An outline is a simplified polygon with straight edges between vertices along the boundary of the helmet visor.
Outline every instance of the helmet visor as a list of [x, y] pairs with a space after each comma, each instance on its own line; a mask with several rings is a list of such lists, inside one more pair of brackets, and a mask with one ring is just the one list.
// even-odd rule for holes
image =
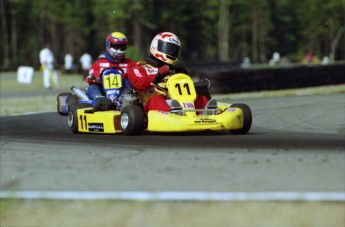
[[123, 51], [127, 49], [127, 44], [117, 44], [111, 43], [110, 46], [110, 48], [114, 48], [116, 50], [122, 50]]
[[167, 42], [161, 41], [163, 40], [158, 40], [158, 51], [162, 52], [166, 54], [175, 58], [178, 58], [179, 56], [180, 48], [181, 47], [173, 43]]

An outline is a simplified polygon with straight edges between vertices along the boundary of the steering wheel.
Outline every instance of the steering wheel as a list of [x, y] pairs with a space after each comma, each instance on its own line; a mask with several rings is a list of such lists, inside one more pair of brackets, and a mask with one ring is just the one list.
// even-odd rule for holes
[[169, 95], [167, 94], [169, 94], [167, 89], [160, 86], [154, 83], [150, 83], [150, 85], [159, 91], [161, 91], [158, 93], [160, 93], [166, 97]]

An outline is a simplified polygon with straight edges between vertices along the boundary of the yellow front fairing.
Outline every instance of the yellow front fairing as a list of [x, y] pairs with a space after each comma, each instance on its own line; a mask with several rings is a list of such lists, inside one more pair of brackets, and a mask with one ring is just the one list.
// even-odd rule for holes
[[[197, 96], [196, 93], [195, 89], [194, 84], [190, 77], [184, 74], [179, 73], [174, 75], [167, 81], [166, 85], [170, 95], [169, 99], [174, 99], [178, 101], [182, 108], [183, 109], [195, 109], [194, 102]], [[197, 114], [194, 112], [186, 112], [187, 117], [188, 116], [194, 116]]]
[[78, 119], [78, 131], [82, 133], [103, 133], [108, 134], [117, 133], [121, 133], [122, 131], [120, 124], [120, 113], [121, 112], [112, 110], [106, 111], [100, 111], [92, 113], [85, 113], [85, 110], [89, 110], [93, 108], [84, 108], [82, 109], [78, 109], [77, 111]]
[[230, 130], [241, 129], [243, 126], [243, 114], [241, 108], [227, 108], [223, 113], [216, 115], [206, 115], [184, 116], [177, 115], [177, 114], [159, 111], [150, 111], [148, 114], [148, 131], [161, 132], [177, 132], [200, 131], [217, 131]]
[[218, 103], [217, 109], [218, 115], [197, 115], [201, 113], [206, 113], [206, 111], [201, 110], [196, 110], [194, 103], [197, 96], [193, 81], [187, 74], [179, 73], [172, 76], [170, 76], [166, 83], [166, 87], [169, 92], [169, 99], [177, 100], [182, 108], [182, 110], [180, 114], [158, 111], [149, 111], [148, 116], [148, 131], [161, 132], [177, 132], [200, 131], [213, 131], [232, 130], [241, 129], [243, 126], [243, 111], [239, 108], [230, 108], [231, 105], [226, 103]]

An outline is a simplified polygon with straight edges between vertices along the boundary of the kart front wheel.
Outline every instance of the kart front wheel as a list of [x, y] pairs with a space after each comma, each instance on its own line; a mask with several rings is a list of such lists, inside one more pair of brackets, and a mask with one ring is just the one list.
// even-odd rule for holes
[[121, 111], [121, 115], [120, 120], [122, 131], [124, 135], [137, 135], [141, 134], [144, 128], [145, 122], [145, 116], [143, 111], [139, 106], [133, 105], [128, 105], [130, 106], [125, 106]]
[[230, 107], [239, 108], [242, 110], [243, 114], [243, 127], [240, 129], [234, 130], [230, 130], [231, 133], [236, 134], [245, 134], [250, 130], [252, 123], [252, 113], [250, 108], [248, 105], [239, 103], [240, 104], [234, 104]]
[[71, 131], [75, 134], [77, 134], [79, 132], [78, 129], [78, 117], [77, 110], [83, 108], [92, 107], [92, 105], [88, 103], [77, 103], [75, 104], [70, 106], [68, 114], [68, 125]]

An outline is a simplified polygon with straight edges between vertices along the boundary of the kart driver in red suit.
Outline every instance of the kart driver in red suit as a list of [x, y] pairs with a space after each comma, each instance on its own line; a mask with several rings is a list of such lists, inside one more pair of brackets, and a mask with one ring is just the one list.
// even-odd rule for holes
[[[179, 55], [181, 46], [179, 38], [175, 34], [168, 32], [162, 32], [155, 36], [151, 43], [150, 50], [150, 55], [144, 60], [139, 61], [135, 66], [129, 69], [127, 73], [128, 79], [132, 87], [139, 92], [139, 95], [144, 104], [144, 112], [147, 112], [151, 110], [158, 110], [166, 112], [169, 112], [171, 108], [166, 101], [166, 98], [155, 91], [155, 89], [151, 85], [154, 81], [158, 81], [166, 76], [170, 74], [170, 70], [177, 62]], [[197, 110], [205, 107], [208, 101], [207, 97], [199, 94], [194, 103]]]
[[118, 67], [122, 69], [126, 74], [127, 70], [136, 64], [136, 62], [132, 60], [125, 57], [125, 55], [127, 48], [128, 41], [125, 35], [119, 32], [114, 32], [107, 36], [106, 41], [106, 49], [105, 54], [100, 56], [97, 60], [91, 67], [89, 71], [89, 75], [85, 78], [89, 85], [86, 90], [87, 95], [94, 100], [98, 97], [105, 96], [102, 90], [101, 80], [100, 82], [101, 73], [105, 68], [114, 67]]

